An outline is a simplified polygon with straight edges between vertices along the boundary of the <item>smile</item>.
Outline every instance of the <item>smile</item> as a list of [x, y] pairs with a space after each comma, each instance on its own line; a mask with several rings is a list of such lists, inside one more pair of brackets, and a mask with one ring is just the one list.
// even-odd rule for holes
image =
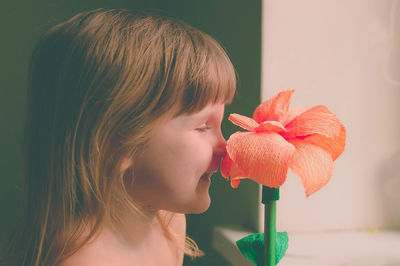
[[200, 179], [203, 181], [210, 181], [211, 176], [216, 172], [206, 172], [206, 173], [202, 175]]

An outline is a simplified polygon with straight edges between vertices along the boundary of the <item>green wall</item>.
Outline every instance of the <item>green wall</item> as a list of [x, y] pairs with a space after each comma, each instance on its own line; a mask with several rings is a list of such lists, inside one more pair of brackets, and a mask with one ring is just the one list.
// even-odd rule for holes
[[[72, 0], [66, 1], [43, 0], [34, 2], [26, 0], [20, 1], [7, 0], [1, 7], [0, 12], [0, 134], [0, 225], [1, 231], [0, 240], [4, 245], [19, 218], [21, 192], [18, 185], [20, 181], [22, 131], [24, 122], [27, 69], [30, 54], [38, 37], [51, 26], [72, 16], [78, 12], [101, 7], [106, 8], [126, 8], [152, 11], [177, 17], [206, 32], [219, 41], [227, 51], [237, 71], [238, 77], [238, 91], [233, 103], [226, 108], [226, 116], [230, 113], [234, 112], [250, 116], [260, 99], [261, 30], [261, 0], [252, 1], [230, 0], [148, 0], [122, 0], [82, 1]], [[188, 232], [208, 255], [194, 262], [185, 259], [184, 265], [226, 265], [220, 256], [211, 250], [212, 227], [219, 224], [240, 224], [255, 230], [257, 217], [258, 191], [257, 185], [251, 182], [242, 182], [238, 190], [234, 190], [217, 174], [212, 180], [211, 193], [212, 203], [210, 209], [202, 215], [188, 215]], [[223, 123], [223, 131], [226, 138], [238, 129], [225, 119]]]

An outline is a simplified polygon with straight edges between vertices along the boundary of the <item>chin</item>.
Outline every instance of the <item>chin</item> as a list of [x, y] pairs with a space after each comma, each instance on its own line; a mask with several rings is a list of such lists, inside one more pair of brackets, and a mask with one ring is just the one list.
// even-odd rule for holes
[[193, 205], [189, 207], [189, 210], [185, 213], [192, 214], [199, 214], [203, 213], [209, 209], [211, 201], [209, 195], [206, 196], [206, 197], [196, 201]]

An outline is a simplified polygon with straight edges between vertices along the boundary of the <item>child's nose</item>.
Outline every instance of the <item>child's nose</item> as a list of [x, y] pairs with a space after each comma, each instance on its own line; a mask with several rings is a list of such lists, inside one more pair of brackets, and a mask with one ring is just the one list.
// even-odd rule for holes
[[218, 137], [216, 145], [215, 144], [214, 154], [218, 156], [224, 156], [226, 152], [226, 141], [221, 132], [220, 133]]
[[224, 137], [222, 136], [222, 132], [219, 137], [218, 137], [214, 147], [212, 160], [211, 167], [210, 166], [211, 171], [218, 171], [219, 165], [222, 157], [225, 155], [226, 151], [226, 141]]

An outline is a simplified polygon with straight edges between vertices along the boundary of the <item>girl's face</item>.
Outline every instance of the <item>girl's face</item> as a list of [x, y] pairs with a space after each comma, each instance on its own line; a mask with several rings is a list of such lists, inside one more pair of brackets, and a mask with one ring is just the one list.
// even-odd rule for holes
[[211, 175], [218, 170], [220, 159], [224, 155], [226, 143], [220, 128], [224, 110], [224, 104], [210, 104], [197, 113], [186, 115], [181, 115], [172, 119], [168, 120], [158, 127], [140, 155], [134, 161], [134, 181], [129, 190], [133, 199], [144, 207], [156, 210], [160, 209], [182, 213], [201, 213], [208, 209], [210, 204], [209, 189]]

